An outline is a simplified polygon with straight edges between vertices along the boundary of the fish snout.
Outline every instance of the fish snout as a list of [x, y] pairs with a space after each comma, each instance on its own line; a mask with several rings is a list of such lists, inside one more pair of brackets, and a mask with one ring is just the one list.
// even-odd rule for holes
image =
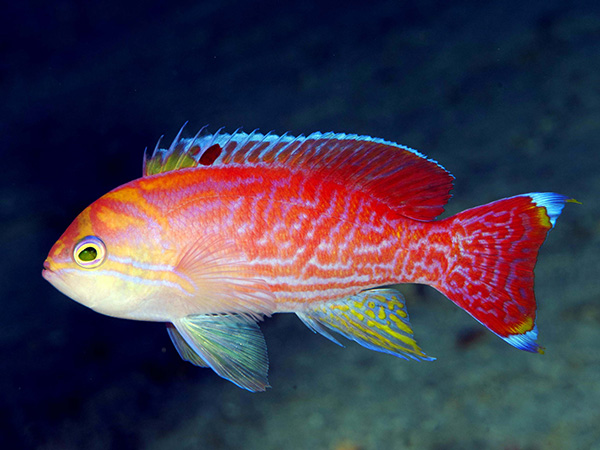
[[42, 277], [47, 280], [50, 281], [50, 277], [55, 274], [54, 273], [51, 267], [51, 263], [49, 259], [49, 258], [45, 260], [43, 264]]

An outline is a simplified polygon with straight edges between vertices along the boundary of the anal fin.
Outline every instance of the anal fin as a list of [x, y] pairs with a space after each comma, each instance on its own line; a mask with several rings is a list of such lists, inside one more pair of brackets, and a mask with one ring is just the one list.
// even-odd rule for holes
[[416, 343], [406, 310], [405, 301], [401, 293], [391, 288], [378, 288], [363, 291], [355, 295], [332, 302], [323, 303], [297, 314], [308, 327], [340, 345], [338, 341], [328, 332], [327, 328], [355, 341], [364, 347], [377, 351], [391, 354], [405, 359], [426, 360], [432, 360], [436, 359], [426, 355]]
[[268, 365], [268, 358], [265, 340], [256, 322], [248, 316], [240, 315], [190, 315], [183, 318], [175, 320], [173, 324], [176, 330], [169, 330], [169, 334], [182, 358], [200, 366], [205, 365], [211, 368], [220, 376], [231, 381], [238, 386], [253, 392], [262, 391], [269, 387], [267, 379]]

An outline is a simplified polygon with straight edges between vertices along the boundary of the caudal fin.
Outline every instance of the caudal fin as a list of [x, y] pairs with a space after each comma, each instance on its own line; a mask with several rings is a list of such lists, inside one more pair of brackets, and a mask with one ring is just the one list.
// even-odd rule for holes
[[565, 203], [574, 200], [556, 193], [530, 193], [501, 200], [462, 212], [446, 220], [451, 222], [452, 246], [447, 276], [436, 287], [455, 303], [500, 337], [515, 347], [526, 351], [543, 353], [543, 348], [537, 345], [536, 306], [534, 291], [534, 270], [539, 249], [562, 210]]

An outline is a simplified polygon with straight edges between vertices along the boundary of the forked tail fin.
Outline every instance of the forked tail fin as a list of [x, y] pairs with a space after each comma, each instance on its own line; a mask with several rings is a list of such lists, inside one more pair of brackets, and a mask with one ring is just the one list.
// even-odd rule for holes
[[574, 200], [556, 193], [531, 193], [504, 199], [468, 210], [446, 219], [450, 223], [452, 247], [447, 275], [435, 287], [493, 332], [515, 347], [526, 351], [543, 353], [543, 348], [537, 345], [536, 306], [534, 291], [534, 269], [539, 249], [562, 210], [565, 203]]

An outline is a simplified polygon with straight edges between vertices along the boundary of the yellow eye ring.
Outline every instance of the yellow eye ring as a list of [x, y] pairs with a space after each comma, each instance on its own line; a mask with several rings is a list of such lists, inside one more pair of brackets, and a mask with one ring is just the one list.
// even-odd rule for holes
[[102, 264], [106, 258], [106, 248], [102, 240], [95, 236], [86, 236], [74, 246], [73, 257], [75, 261], [80, 267], [88, 269], [96, 268]]

